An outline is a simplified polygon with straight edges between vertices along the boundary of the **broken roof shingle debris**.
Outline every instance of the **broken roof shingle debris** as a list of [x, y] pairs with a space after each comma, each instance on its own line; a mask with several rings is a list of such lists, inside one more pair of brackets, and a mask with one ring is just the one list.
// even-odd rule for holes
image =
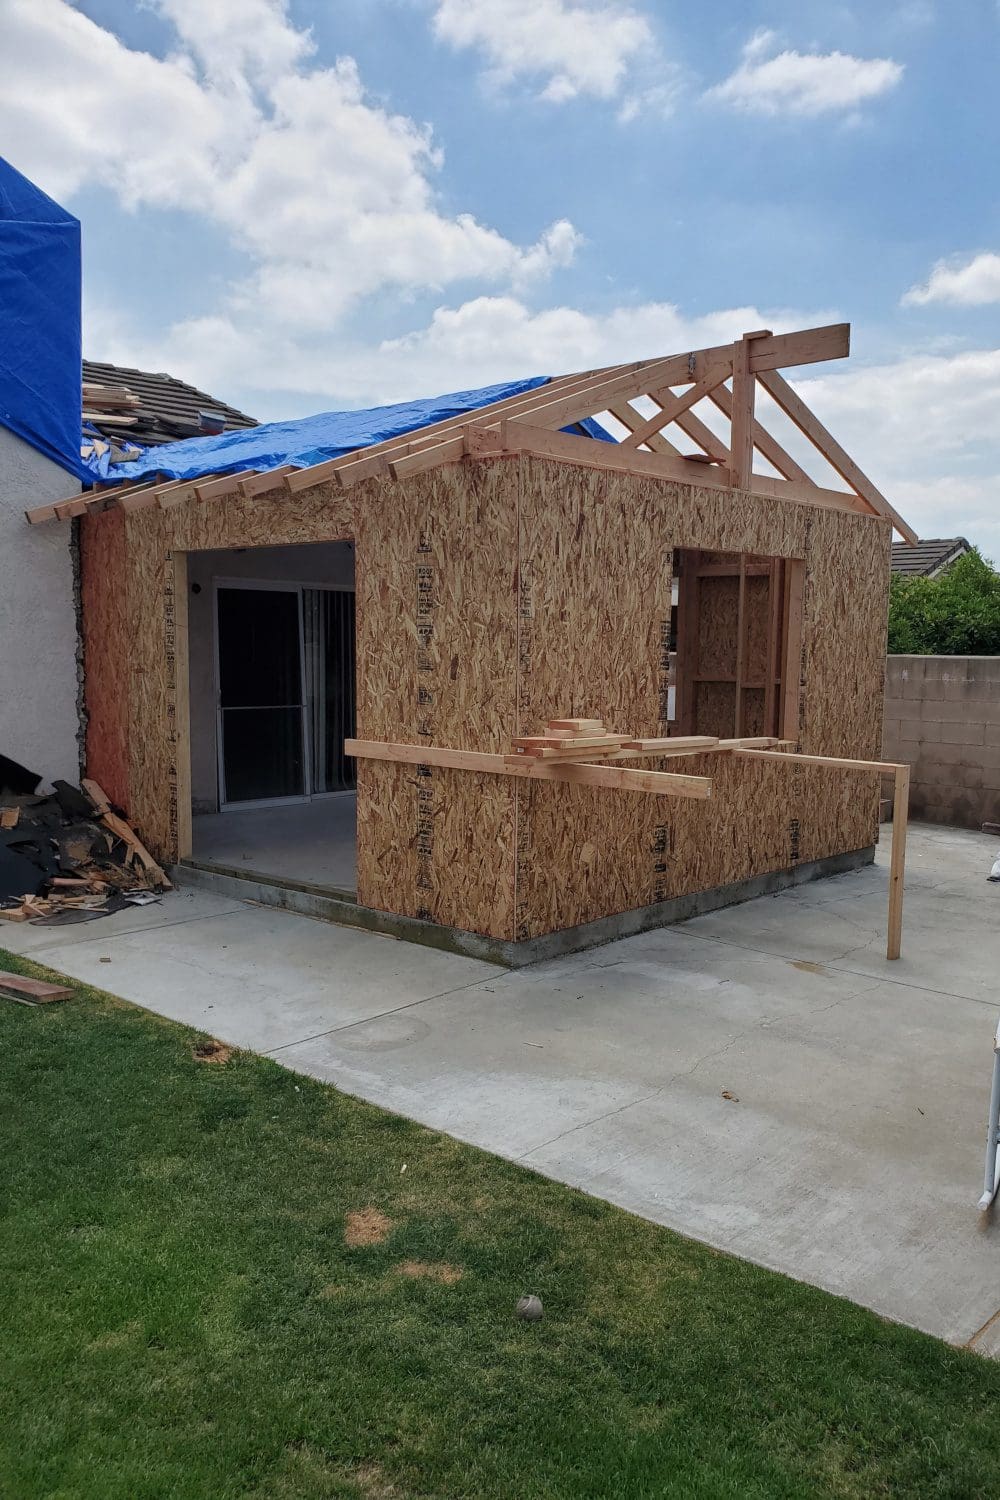
[[81, 457], [95, 460], [108, 453], [111, 464], [133, 461], [142, 450], [192, 437], [217, 435], [223, 432], [257, 426], [257, 420], [185, 382], [162, 372], [153, 373], [84, 359], [83, 364], [83, 431]]
[[34, 921], [45, 926], [90, 919], [156, 898], [153, 892], [170, 888], [169, 880], [123, 818], [116, 813], [96, 783], [86, 782], [82, 791], [63, 781], [54, 781], [52, 794], [38, 796], [34, 790], [41, 778], [6, 757], [0, 756], [0, 921]]

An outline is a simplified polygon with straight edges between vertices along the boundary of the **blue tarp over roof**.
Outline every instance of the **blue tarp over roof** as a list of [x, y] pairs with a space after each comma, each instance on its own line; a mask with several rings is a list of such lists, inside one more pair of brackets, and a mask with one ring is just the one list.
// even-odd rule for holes
[[79, 222], [0, 157], [0, 423], [75, 476], [87, 474], [80, 457], [81, 417], [81, 259]]
[[[547, 375], [439, 396], [363, 410], [333, 412], [227, 432], [218, 436], [187, 439], [146, 449], [134, 462], [109, 464], [107, 454], [89, 464], [90, 477], [96, 481], [119, 480], [136, 481], [159, 474], [173, 479], [192, 480], [208, 475], [253, 470], [261, 472], [286, 465], [307, 467], [450, 418], [460, 417], [489, 404], [535, 389], [549, 381]], [[613, 441], [597, 424], [587, 419], [571, 430], [585, 430], [588, 435]]]

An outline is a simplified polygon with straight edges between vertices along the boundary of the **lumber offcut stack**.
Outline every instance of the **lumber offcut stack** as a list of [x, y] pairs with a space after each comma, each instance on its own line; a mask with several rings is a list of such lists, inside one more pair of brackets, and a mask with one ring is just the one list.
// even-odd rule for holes
[[125, 907], [158, 899], [155, 893], [170, 888], [170, 881], [130, 826], [111, 805], [96, 782], [84, 781], [81, 791], [64, 781], [55, 781], [53, 793], [41, 797], [31, 789], [40, 779], [0, 756], [0, 921], [53, 923], [88, 920]]
[[549, 720], [543, 735], [517, 737], [512, 742], [515, 752], [507, 759], [514, 760], [528, 756], [559, 762], [593, 762], [616, 759], [631, 736], [609, 732], [601, 719], [567, 718]]

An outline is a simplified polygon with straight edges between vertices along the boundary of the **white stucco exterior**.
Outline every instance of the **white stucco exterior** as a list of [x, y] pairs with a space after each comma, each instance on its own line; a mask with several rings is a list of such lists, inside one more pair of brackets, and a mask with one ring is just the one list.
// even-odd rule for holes
[[79, 776], [77, 647], [78, 643], [70, 524], [57, 522], [29, 527], [23, 514], [26, 508], [69, 496], [80, 488], [67, 472], [0, 425], [0, 751], [43, 776], [46, 783], [59, 776], [75, 783]]

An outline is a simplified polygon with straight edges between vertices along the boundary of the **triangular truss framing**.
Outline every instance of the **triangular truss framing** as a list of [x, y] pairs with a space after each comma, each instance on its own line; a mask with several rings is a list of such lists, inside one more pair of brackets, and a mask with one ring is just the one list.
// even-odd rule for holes
[[[132, 485], [105, 486], [26, 512], [29, 523], [65, 519], [115, 505], [131, 510], [279, 491], [295, 493], [325, 481], [344, 488], [379, 474], [401, 479], [443, 464], [528, 451], [580, 464], [745, 491], [761, 496], [883, 516], [912, 545], [918, 537], [780, 374], [782, 368], [846, 357], [850, 349], [848, 323], [777, 335], [765, 330], [748, 333], [732, 344], [560, 377], [530, 391], [343, 456], [303, 468], [286, 465], [266, 471], [203, 476], [195, 480], [154, 480]], [[847, 486], [846, 491], [819, 486], [763, 424], [755, 400], [760, 386]], [[616, 444], [574, 433], [572, 429], [589, 417], [621, 432]], [[781, 477], [753, 472], [755, 452]], [[718, 412], [728, 427], [728, 441], [718, 433]], [[716, 430], [699, 417], [697, 407], [715, 418]]]

